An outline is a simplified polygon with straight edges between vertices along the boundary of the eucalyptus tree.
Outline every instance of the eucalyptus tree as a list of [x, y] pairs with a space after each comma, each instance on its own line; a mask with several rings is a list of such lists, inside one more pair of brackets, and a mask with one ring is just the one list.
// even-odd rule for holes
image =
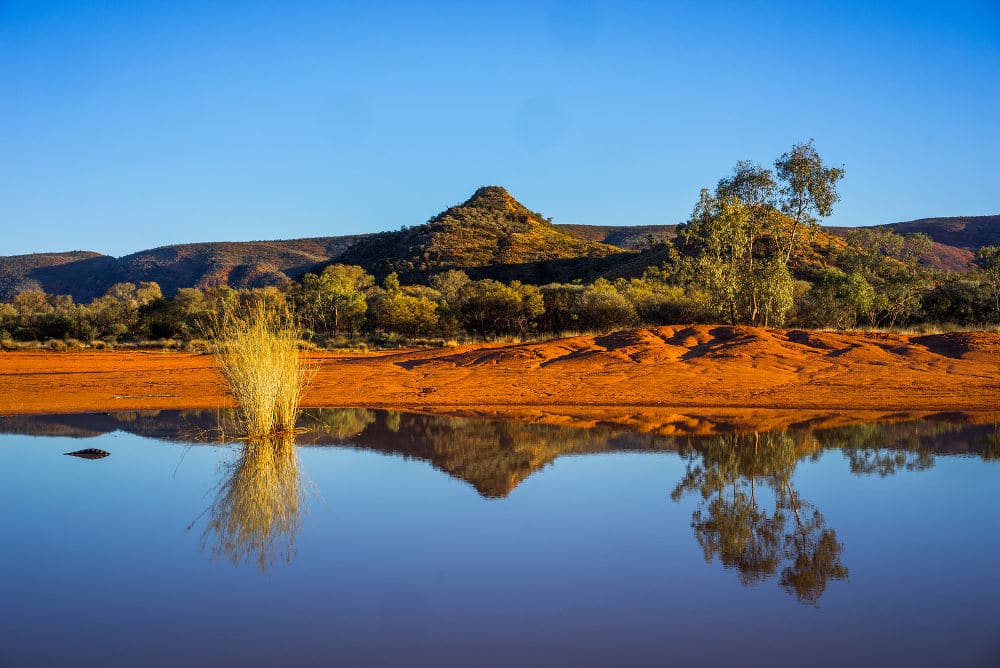
[[836, 186], [846, 172], [843, 168], [825, 166], [811, 139], [806, 143], [793, 145], [792, 149], [777, 159], [774, 164], [778, 180], [777, 201], [779, 210], [791, 220], [790, 228], [781, 243], [785, 264], [789, 262], [796, 245], [798, 232], [802, 227], [818, 225], [818, 219], [831, 215], [834, 204], [840, 199]]
[[388, 333], [396, 333], [407, 337], [426, 336], [436, 331], [440, 316], [437, 310], [439, 294], [431, 288], [416, 289], [401, 287], [397, 273], [392, 272], [383, 280], [383, 288], [374, 290], [368, 299], [369, 316], [368, 321], [370, 328]]
[[724, 180], [715, 194], [703, 188], [690, 220], [678, 230], [680, 247], [689, 264], [688, 279], [705, 287], [712, 296], [719, 316], [734, 324], [742, 322], [766, 326], [782, 324], [792, 305], [793, 279], [785, 264], [777, 256], [764, 254], [758, 259], [758, 244], [772, 233], [774, 211], [765, 202], [745, 203], [735, 195], [741, 189]]
[[1000, 322], [1000, 246], [983, 246], [977, 252], [975, 262], [980, 267], [983, 278], [982, 283], [986, 286], [993, 308], [992, 319], [996, 322]]
[[933, 273], [921, 264], [921, 260], [926, 257], [932, 245], [930, 238], [924, 234], [900, 235], [887, 228], [860, 228], [851, 231], [847, 238], [847, 247], [840, 253], [839, 264], [847, 273], [859, 275], [874, 288], [874, 296], [867, 310], [867, 324], [874, 326], [893, 326], [919, 317], [924, 296], [932, 286]]
[[327, 267], [318, 275], [310, 272], [304, 276], [302, 282], [295, 286], [290, 295], [297, 314], [309, 329], [335, 334], [345, 331], [352, 336], [361, 326], [368, 308], [366, 297], [374, 287], [374, 278], [359, 266], [335, 264]]
[[719, 310], [719, 315], [734, 324], [742, 320], [741, 292], [744, 287], [746, 260], [751, 248], [750, 221], [749, 211], [733, 196], [717, 196], [706, 189], [702, 189], [697, 203], [688, 222], [679, 228], [678, 235], [681, 249], [689, 259], [691, 278], [704, 286], [713, 296], [713, 301]]
[[816, 225], [819, 217], [828, 216], [839, 197], [836, 187], [845, 170], [825, 166], [811, 141], [794, 146], [775, 161], [773, 171], [750, 161], [738, 161], [731, 175], [719, 181], [714, 192], [703, 189], [689, 221], [678, 230], [679, 249], [689, 259], [691, 279], [704, 285], [713, 296], [719, 315], [732, 323], [743, 322], [762, 326], [782, 325], [793, 304], [794, 282], [788, 265], [798, 245], [801, 227]]
[[739, 161], [735, 167], [732, 175], [719, 181], [714, 195], [719, 198], [734, 198], [746, 208], [746, 230], [747, 238], [746, 267], [749, 272], [754, 271], [761, 242], [774, 236], [774, 229], [781, 222], [776, 210], [778, 191], [778, 185], [771, 170], [750, 161]]

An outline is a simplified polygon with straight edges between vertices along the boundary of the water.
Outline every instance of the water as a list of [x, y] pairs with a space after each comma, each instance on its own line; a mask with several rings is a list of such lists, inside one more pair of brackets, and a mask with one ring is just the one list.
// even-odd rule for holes
[[[355, 410], [313, 412], [296, 448], [206, 444], [217, 416], [208, 412], [0, 418], [0, 601], [0, 666], [547, 665], [587, 666], [738, 665], [1000, 666], [1000, 512], [1000, 440], [995, 426], [928, 422], [694, 439]], [[85, 447], [110, 452], [99, 460], [64, 456]]]

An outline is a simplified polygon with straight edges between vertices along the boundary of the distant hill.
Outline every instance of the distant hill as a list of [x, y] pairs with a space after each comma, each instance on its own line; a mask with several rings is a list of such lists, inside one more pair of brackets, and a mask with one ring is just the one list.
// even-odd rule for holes
[[670, 240], [676, 237], [678, 225], [605, 226], [570, 224], [557, 224], [556, 227], [574, 236], [615, 246], [628, 250], [643, 250], [649, 246], [650, 237], [657, 242]]
[[394, 271], [403, 278], [411, 280], [420, 276], [449, 269], [465, 269], [472, 275], [504, 273], [503, 267], [517, 267], [546, 262], [600, 258], [623, 253], [621, 248], [572, 235], [539, 214], [526, 208], [500, 186], [486, 186], [478, 189], [466, 202], [443, 211], [422, 225], [398, 231], [376, 234], [361, 240], [342, 255], [338, 261], [361, 266], [380, 277]]
[[116, 282], [156, 281], [166, 295], [172, 295], [181, 287], [210, 287], [225, 284], [244, 288], [280, 285], [338, 257], [364, 235], [273, 241], [196, 243], [160, 247], [117, 258], [85, 251], [0, 257], [0, 300], [8, 300], [24, 289], [42, 289], [50, 293], [71, 294], [77, 302], [87, 301], [102, 294]]
[[[975, 252], [984, 245], [1000, 245], [1000, 215], [987, 216], [929, 218], [876, 226], [888, 228], [898, 234], [922, 233], [928, 235], [934, 243], [927, 261], [935, 268], [948, 271], [965, 271], [974, 258]], [[676, 238], [678, 225], [622, 226], [606, 226], [563, 224], [557, 226], [568, 233], [583, 239], [597, 241], [629, 250], [642, 250], [648, 247], [650, 235], [655, 242]], [[843, 238], [856, 228], [851, 227], [821, 226], [822, 230]]]
[[975, 252], [978, 248], [988, 245], [1000, 245], [1000, 215], [928, 218], [891, 224], [886, 226], [900, 234], [924, 233], [937, 243]]
[[0, 300], [8, 301], [21, 291], [40, 290], [57, 294], [87, 294], [103, 285], [106, 276], [114, 271], [115, 258], [90, 251], [71, 251], [58, 253], [41, 253], [0, 257]]
[[[1000, 245], [1000, 215], [983, 216], [951, 217], [927, 218], [877, 226], [887, 228], [898, 234], [911, 234], [920, 233], [928, 235], [934, 243], [929, 260], [936, 268], [951, 271], [961, 271], [966, 270], [980, 247], [988, 245]], [[844, 238], [855, 228], [845, 227], [828, 227], [829, 231]]]
[[[165, 246], [117, 258], [90, 251], [47, 253], [0, 257], [0, 301], [7, 301], [25, 289], [41, 289], [53, 294], [70, 294], [80, 303], [101, 295], [116, 282], [156, 281], [168, 296], [181, 287], [210, 287], [224, 284], [244, 288], [279, 285], [334, 262], [359, 264], [380, 277], [396, 270], [406, 283], [449, 268], [461, 268], [474, 278], [516, 279], [537, 284], [558, 281], [639, 276], [646, 266], [661, 264], [666, 254], [661, 246], [649, 247], [650, 235], [655, 242], [674, 238], [677, 225], [615, 226], [556, 224], [522, 205], [502, 187], [490, 186], [478, 189], [470, 199], [439, 214], [423, 225], [376, 234], [269, 241], [200, 243]], [[901, 234], [926, 233], [935, 243], [929, 261], [938, 269], [964, 271], [981, 245], [1000, 245], [1000, 215], [970, 217], [928, 218], [882, 226]], [[813, 250], [802, 261], [807, 265], [817, 263], [854, 228], [824, 227], [810, 241]]]

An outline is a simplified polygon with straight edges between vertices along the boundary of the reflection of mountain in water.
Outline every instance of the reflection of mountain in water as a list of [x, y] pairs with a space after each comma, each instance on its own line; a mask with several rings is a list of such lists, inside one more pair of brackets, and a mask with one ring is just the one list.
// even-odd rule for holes
[[218, 424], [219, 411], [201, 410], [171, 411], [148, 410], [144, 411], [125, 411], [106, 413], [65, 414], [43, 415], [18, 415], [0, 416], [0, 433], [58, 437], [89, 438], [120, 431], [154, 439], [185, 442], [198, 442], [206, 440], [206, 435], [215, 430]]
[[[377, 413], [362, 410], [354, 415], [358, 425], [365, 425], [354, 434], [340, 436], [345, 445], [427, 461], [439, 469], [474, 486], [485, 497], [502, 497], [507, 495], [523, 480], [561, 455], [636, 450], [676, 450], [676, 445], [672, 439], [604, 429], [563, 428], [546, 425], [488, 421], [480, 419], [442, 417], [393, 412]], [[314, 431], [304, 434], [302, 441], [322, 443], [324, 439]]]
[[[349, 447], [421, 460], [471, 485], [484, 497], [506, 497], [522, 480], [562, 455], [636, 451], [675, 451], [688, 461], [684, 477], [673, 487], [672, 499], [695, 498], [690, 526], [705, 558], [737, 573], [741, 584], [750, 585], [772, 580], [801, 603], [817, 605], [830, 583], [848, 578], [848, 566], [843, 562], [844, 545], [834, 528], [827, 526], [823, 513], [800, 494], [792, 481], [798, 464], [830, 450], [841, 450], [853, 475], [885, 476], [931, 468], [940, 455], [974, 455], [989, 459], [1000, 458], [1000, 434], [995, 426], [929, 420], [816, 429], [735, 433], [705, 437], [659, 436], [609, 427], [581, 428], [359, 409], [323, 409], [304, 411], [295, 441], [241, 442], [237, 454], [224, 471], [202, 535], [214, 555], [237, 564], [254, 561], [262, 570], [279, 560], [292, 560], [303, 507], [295, 445]], [[93, 415], [19, 416], [0, 418], [0, 432], [84, 438], [119, 430], [147, 437], [192, 443], [218, 442], [218, 425], [228, 421], [225, 411], [185, 412], [137, 412]]]
[[[656, 436], [615, 427], [584, 428], [460, 418], [355, 408], [349, 409], [309, 409], [302, 414], [297, 444], [305, 446], [347, 446], [418, 459], [470, 484], [486, 497], [505, 497], [524, 479], [562, 455], [630, 451], [678, 451], [700, 443], [702, 448], [735, 435], [706, 437]], [[793, 441], [797, 458], [811, 456], [834, 447], [847, 455], [853, 473], [888, 475], [900, 470], [919, 470], [933, 465], [935, 455], [963, 454], [993, 457], [1000, 455], [1000, 443], [995, 425], [926, 420], [912, 422], [869, 424], [821, 429], [798, 429], [781, 432]], [[0, 433], [88, 438], [118, 430], [150, 438], [191, 443], [219, 442], [217, 425], [225, 418], [226, 411], [136, 411], [115, 413], [0, 417]], [[712, 418], [699, 416], [701, 422]]]

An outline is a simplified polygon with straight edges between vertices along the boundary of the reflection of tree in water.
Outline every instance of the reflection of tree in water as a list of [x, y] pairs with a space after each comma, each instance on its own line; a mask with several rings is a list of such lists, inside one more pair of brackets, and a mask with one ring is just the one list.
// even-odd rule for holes
[[228, 463], [209, 513], [209, 519], [202, 536], [203, 543], [211, 546], [212, 557], [225, 559], [235, 564], [256, 562], [262, 571], [279, 560], [290, 561], [295, 557], [294, 544], [300, 529], [303, 504], [297, 458], [293, 435], [287, 434], [271, 438], [248, 440], [243, 444], [236, 460]]
[[982, 458], [987, 461], [991, 461], [1000, 460], [1000, 428], [991, 432], [982, 437], [981, 452]]
[[807, 503], [800, 501], [790, 483], [785, 481], [785, 494], [779, 494], [779, 506], [791, 511], [794, 518], [794, 525], [784, 538], [784, 556], [789, 562], [781, 572], [780, 585], [788, 593], [796, 596], [800, 602], [817, 605], [830, 580], [840, 580], [848, 577], [848, 569], [839, 561], [844, 546], [838, 541], [835, 529], [825, 527], [825, 521], [819, 510]]
[[325, 437], [330, 437], [334, 439], [345, 439], [363, 433], [376, 419], [376, 412], [363, 408], [343, 408], [341, 409], [312, 409], [303, 411], [298, 425], [305, 430], [300, 441], [306, 443], [320, 442]]
[[817, 434], [824, 448], [839, 447], [848, 459], [851, 472], [858, 475], [876, 475], [887, 477], [901, 471], [918, 471], [930, 469], [935, 463], [935, 449], [939, 446], [942, 436], [955, 429], [955, 425], [943, 422], [896, 425], [865, 424], [829, 429]]
[[[848, 577], [848, 569], [839, 561], [843, 547], [832, 528], [827, 528], [819, 510], [802, 500], [792, 486], [791, 478], [802, 451], [813, 447], [805, 438], [797, 442], [789, 432], [778, 433], [728, 435], [698, 442], [685, 453], [688, 463], [686, 474], [671, 493], [675, 502], [690, 492], [700, 494], [702, 502], [692, 515], [692, 528], [708, 562], [717, 557], [724, 566], [738, 571], [742, 584], [749, 585], [765, 581], [780, 573], [779, 585], [801, 602], [816, 605], [830, 581]], [[757, 498], [764, 490], [772, 501], [770, 510]]]

